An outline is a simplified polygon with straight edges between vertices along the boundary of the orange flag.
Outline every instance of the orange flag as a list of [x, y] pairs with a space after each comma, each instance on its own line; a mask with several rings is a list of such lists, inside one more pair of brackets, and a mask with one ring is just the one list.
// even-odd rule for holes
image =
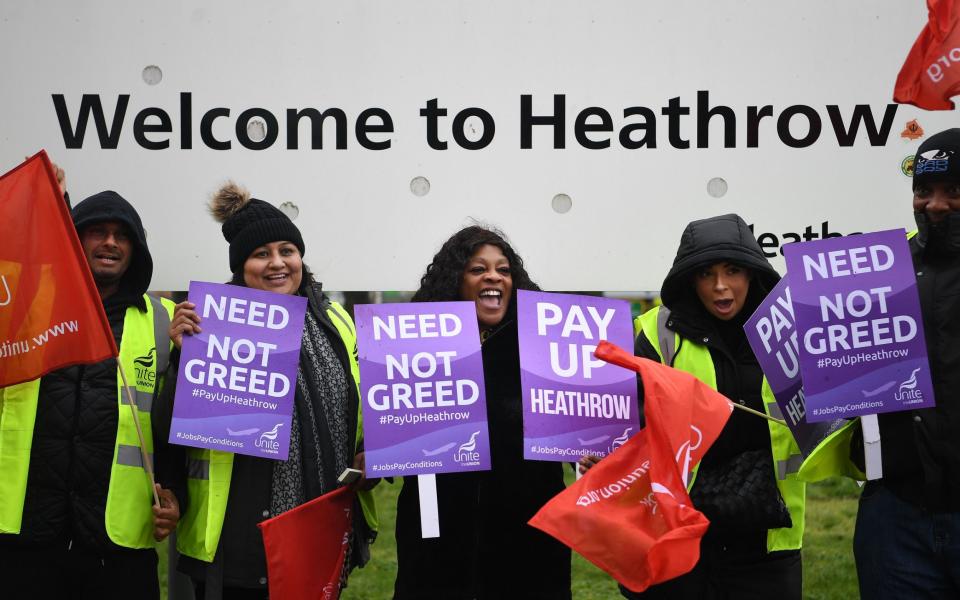
[[116, 346], [95, 285], [70, 216], [56, 181], [52, 166], [45, 152], [43, 150], [0, 178], [0, 388], [37, 378], [53, 370], [74, 364], [97, 362], [118, 354]]
[[270, 598], [276, 600], [336, 600], [339, 596], [339, 582], [344, 563], [351, 528], [352, 510], [355, 494], [349, 487], [341, 487], [259, 524], [263, 537], [266, 555]]
[[960, 93], [960, 29], [957, 24], [960, 13], [960, 0], [927, 0], [928, 21], [910, 51], [895, 83], [894, 102], [911, 104], [927, 110], [950, 110], [955, 107], [950, 98]]
[[626, 587], [639, 593], [651, 585], [688, 573], [699, 561], [699, 543], [709, 524], [707, 518], [693, 507], [685, 488], [689, 474], [718, 436], [733, 410], [727, 399], [689, 374], [629, 354], [613, 344], [602, 342], [594, 353], [598, 358], [639, 372], [643, 380], [646, 427], [625, 444], [587, 472], [581, 479], [547, 503], [528, 523], [558, 539], [611, 575]]

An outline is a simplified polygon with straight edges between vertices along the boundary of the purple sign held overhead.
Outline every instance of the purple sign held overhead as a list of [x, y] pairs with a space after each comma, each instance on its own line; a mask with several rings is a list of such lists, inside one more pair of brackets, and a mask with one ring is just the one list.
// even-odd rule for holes
[[365, 457], [367, 476], [377, 477], [485, 470], [490, 468], [489, 447], [482, 360], [475, 304], [471, 302], [430, 302], [355, 306], [363, 409]]
[[626, 301], [598, 297], [548, 293], [519, 290], [518, 295], [518, 320], [524, 431], [524, 458], [537, 460], [570, 461], [587, 454], [604, 456], [625, 443], [639, 428], [636, 373], [595, 358], [593, 353], [598, 343], [604, 339], [625, 348], [632, 347], [633, 337], [630, 307]]
[[285, 461], [288, 455], [291, 421], [306, 303], [306, 298], [229, 285], [191, 281], [189, 297], [201, 319], [202, 334], [184, 337], [169, 441], [176, 444], [220, 450]]
[[788, 277], [784, 276], [759, 306], [744, 326], [746, 336], [777, 402], [781, 414], [776, 416], [784, 419], [791, 431], [804, 457], [808, 456], [821, 441], [846, 423], [845, 419], [833, 419], [819, 423], [808, 423], [806, 419], [805, 397], [800, 372], [799, 347], [799, 336], [796, 328]]
[[934, 402], [915, 277], [910, 252], [902, 229], [784, 246], [799, 337], [800, 363], [806, 397], [807, 421], [817, 422], [853, 416], [931, 407]]

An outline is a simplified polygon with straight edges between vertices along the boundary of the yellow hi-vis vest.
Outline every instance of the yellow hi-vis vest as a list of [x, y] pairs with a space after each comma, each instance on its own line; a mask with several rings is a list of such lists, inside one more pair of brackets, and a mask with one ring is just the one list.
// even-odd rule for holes
[[[117, 545], [129, 548], [154, 548], [153, 529], [153, 492], [143, 464], [139, 442], [128, 399], [123, 387], [118, 365], [117, 381], [118, 399], [118, 427], [105, 509], [105, 525], [108, 536]], [[168, 330], [175, 305], [168, 300], [145, 295], [147, 309], [145, 313], [132, 306], [126, 310], [118, 361], [132, 386], [138, 414], [148, 453], [153, 455], [153, 443], [150, 409], [158, 383], [168, 363], [171, 347]], [[37, 379], [0, 390], [0, 526], [0, 533], [20, 534], [40, 385]]]
[[[771, 448], [777, 485], [789, 511], [793, 524], [791, 528], [769, 529], [767, 536], [767, 551], [796, 550], [802, 547], [805, 512], [805, 483], [796, 476], [803, 457], [788, 427], [768, 421], [771, 443]], [[635, 330], [645, 336], [656, 350], [663, 363], [691, 374], [714, 389], [717, 389], [715, 368], [708, 347], [685, 338], [681, 344], [679, 335], [668, 329], [670, 310], [661, 306], [652, 309], [635, 320]], [[777, 418], [784, 418], [765, 377], [762, 383], [761, 395], [766, 414]], [[695, 471], [691, 479], [690, 488], [695, 484]]]
[[[187, 510], [180, 520], [177, 530], [177, 548], [180, 553], [207, 562], [212, 562], [216, 553], [222, 531], [229, 494], [234, 453], [195, 448], [187, 448], [187, 477], [189, 502]], [[355, 328], [349, 314], [337, 303], [331, 302], [327, 311], [327, 315], [338, 331], [347, 351], [350, 361], [350, 369], [357, 386], [358, 404], [358, 417], [355, 441], [358, 445], [362, 437], [362, 400], [359, 389], [359, 370]], [[374, 532], [378, 529], [378, 516], [371, 491], [360, 491], [358, 497], [367, 523]]]

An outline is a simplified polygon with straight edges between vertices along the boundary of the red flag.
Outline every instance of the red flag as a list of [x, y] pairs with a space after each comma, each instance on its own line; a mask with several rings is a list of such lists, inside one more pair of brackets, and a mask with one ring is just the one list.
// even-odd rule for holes
[[602, 342], [594, 354], [599, 358], [639, 372], [643, 380], [646, 427], [620, 448], [591, 469], [577, 482], [551, 500], [531, 519], [530, 524], [555, 537], [611, 575], [630, 590], [638, 591], [690, 571], [699, 559], [699, 543], [709, 524], [707, 518], [693, 507], [686, 490], [686, 481], [691, 468], [697, 464], [720, 433], [732, 410], [728, 400], [689, 374], [629, 354], [612, 344]]
[[117, 349], [87, 262], [49, 160], [43, 150], [0, 178], [0, 388], [37, 378], [53, 370], [74, 364], [97, 362], [117, 354]]
[[928, 12], [928, 22], [913, 45], [897, 78], [894, 91], [894, 102], [911, 104], [927, 110], [950, 110], [955, 107], [950, 98], [960, 93], [960, 29], [957, 24], [960, 8], [958, 0], [927, 0]]
[[336, 600], [339, 595], [339, 583], [349, 541], [354, 493], [349, 487], [342, 487], [258, 524], [262, 531], [266, 555], [270, 598], [277, 600]]

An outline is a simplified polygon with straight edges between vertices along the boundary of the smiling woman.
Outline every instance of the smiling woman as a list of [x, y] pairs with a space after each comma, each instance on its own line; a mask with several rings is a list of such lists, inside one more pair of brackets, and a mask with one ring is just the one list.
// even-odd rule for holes
[[561, 463], [523, 460], [522, 408], [516, 316], [516, 290], [539, 290], [527, 274], [521, 258], [500, 233], [474, 225], [461, 230], [446, 241], [427, 268], [413, 300], [417, 302], [458, 300], [474, 302], [481, 338], [492, 471], [439, 474], [436, 481], [441, 537], [424, 540], [420, 532], [417, 477], [406, 477], [398, 499], [396, 536], [398, 569], [394, 600], [417, 599], [455, 600], [512, 598], [562, 600], [570, 597], [570, 550], [555, 540], [526, 524], [538, 509], [564, 488]]
[[[188, 465], [210, 465], [218, 463], [226, 468], [191, 469], [188, 507], [177, 544], [182, 554], [178, 568], [193, 579], [199, 597], [225, 597], [268, 597], [268, 583], [264, 548], [258, 523], [340, 487], [338, 477], [347, 467], [363, 471], [362, 439], [360, 434], [358, 374], [355, 327], [345, 310], [325, 296], [302, 259], [306, 248], [299, 229], [282, 211], [229, 183], [212, 198], [211, 212], [222, 225], [223, 237], [229, 242], [230, 284], [277, 293], [305, 296], [307, 305], [296, 380], [278, 380], [276, 374], [254, 369], [231, 372], [229, 388], [234, 389], [234, 374], [240, 373], [240, 387], [258, 403], [286, 393], [291, 387], [294, 398], [290, 432], [290, 457], [283, 461], [190, 448]], [[343, 584], [351, 570], [369, 559], [369, 544], [375, 536], [376, 518], [370, 490], [376, 481], [362, 477], [350, 485], [357, 491], [347, 556], [341, 576]], [[285, 319], [252, 302], [248, 307], [235, 298], [219, 302], [219, 313], [235, 315], [238, 320], [272, 327]], [[168, 332], [178, 349], [184, 335], [200, 334], [200, 316], [191, 301], [179, 304]], [[218, 378], [224, 388], [225, 372], [187, 365], [183, 375], [189, 379]], [[175, 379], [154, 405], [167, 410], [175, 394]], [[179, 353], [175, 353], [170, 360], [178, 363]]]
[[460, 288], [460, 296], [462, 300], [475, 301], [478, 321], [486, 329], [494, 327], [502, 321], [510, 304], [513, 286], [509, 260], [499, 247], [489, 244], [485, 244], [479, 247], [467, 263]]
[[243, 268], [243, 275], [244, 283], [248, 287], [285, 294], [293, 294], [299, 289], [302, 281], [303, 265], [299, 250], [293, 243], [286, 241], [275, 241], [256, 248], [245, 262]]

